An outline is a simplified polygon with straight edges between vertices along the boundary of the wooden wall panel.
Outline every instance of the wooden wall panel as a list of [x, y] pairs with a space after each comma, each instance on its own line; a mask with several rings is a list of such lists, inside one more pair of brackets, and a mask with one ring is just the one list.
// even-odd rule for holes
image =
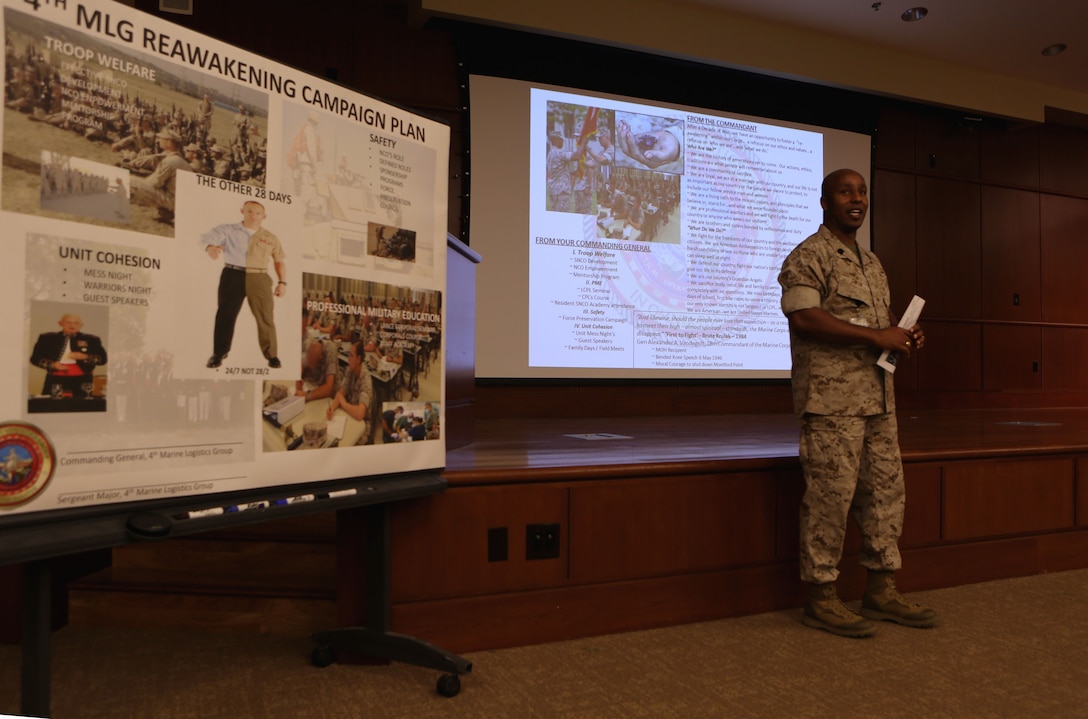
[[911, 361], [917, 364], [918, 387], [927, 391], [979, 391], [982, 386], [982, 351], [981, 328], [978, 324], [926, 320], [926, 314], [929, 310], [928, 304], [922, 318], [926, 336], [926, 344], [924, 349], [912, 355]]
[[927, 300], [926, 315], [933, 318], [976, 319], [981, 317], [980, 189], [977, 184], [926, 177], [919, 177], [917, 181], [917, 250], [918, 294]]
[[[1046, 322], [1062, 322], [1088, 324], [1088, 302], [1085, 302], [1085, 267], [1088, 260], [1088, 200], [1048, 195], [1043, 195], [1041, 205], [1041, 220], [1042, 319]], [[1080, 173], [1088, 175], [1081, 167]]]
[[14, 644], [20, 642], [22, 633], [21, 624], [21, 615], [23, 565], [18, 564], [0, 566], [0, 584], [4, 589], [0, 594], [0, 644]]
[[1074, 526], [1074, 462], [1072, 458], [1047, 458], [1049, 459], [948, 463], [944, 470], [944, 514], [942, 536], [944, 540], [965, 540], [1004, 535], [1051, 531]]
[[774, 476], [770, 473], [744, 473], [716, 476], [667, 477], [618, 483], [606, 482], [575, 486], [571, 491], [571, 579], [576, 583], [611, 581], [715, 569], [744, 564], [769, 562], [774, 560]]
[[904, 524], [900, 545], [902, 549], [921, 547], [939, 543], [941, 538], [941, 510], [942, 468], [939, 463], [909, 463], [904, 465], [906, 497], [906, 506]]
[[961, 114], [939, 111], [919, 111], [916, 127], [916, 156], [915, 167], [916, 171], [969, 180], [977, 180], [979, 176], [979, 127], [975, 122], [965, 121]]
[[1041, 313], [1040, 274], [1040, 202], [1038, 193], [993, 187], [983, 187], [981, 194], [982, 315], [986, 320], [1039, 321]]
[[[396, 505], [390, 508], [391, 544], [391, 592], [395, 601], [410, 601], [485, 593], [497, 593], [560, 585], [568, 582], [567, 561], [570, 543], [568, 516], [568, 489], [563, 485], [534, 484], [490, 487], [451, 488], [442, 495]], [[525, 559], [526, 527], [529, 523], [560, 524], [559, 559], [531, 560]], [[488, 562], [488, 529], [507, 528], [507, 561]]]
[[1088, 164], [1088, 130], [1048, 122], [1042, 127], [1040, 149], [1040, 178], [1042, 190], [1062, 194], [1088, 196], [1088, 173], [1084, 172]]
[[1037, 390], [1041, 388], [1041, 330], [1038, 326], [988, 325], [983, 328], [983, 390]]
[[891, 289], [892, 307], [897, 313], [902, 313], [917, 287], [916, 208], [915, 177], [910, 174], [878, 170], [872, 180], [870, 217], [873, 250], [879, 257], [887, 275]]
[[1038, 126], [1003, 126], [985, 126], [980, 129], [980, 177], [983, 182], [1012, 186], [1037, 189], [1040, 182], [1040, 130]]
[[1075, 519], [1077, 526], [1088, 526], [1088, 457], [1077, 457], [1075, 467], [1076, 475], [1076, 494]]
[[905, 170], [915, 170], [915, 134], [916, 112], [904, 106], [888, 103], [881, 107], [877, 123], [878, 131], [875, 142], [875, 163], [878, 167]]
[[1042, 388], [1049, 390], [1088, 390], [1088, 364], [1085, 360], [1088, 356], [1088, 328], [1043, 327], [1042, 332]]

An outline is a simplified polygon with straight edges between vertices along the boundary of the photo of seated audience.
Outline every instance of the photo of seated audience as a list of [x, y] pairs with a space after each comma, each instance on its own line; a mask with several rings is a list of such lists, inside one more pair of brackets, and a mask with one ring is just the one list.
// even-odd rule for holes
[[680, 243], [680, 175], [621, 167], [616, 167], [611, 170], [610, 178], [598, 193], [599, 208], [597, 217], [598, 237], [609, 239], [676, 244]]

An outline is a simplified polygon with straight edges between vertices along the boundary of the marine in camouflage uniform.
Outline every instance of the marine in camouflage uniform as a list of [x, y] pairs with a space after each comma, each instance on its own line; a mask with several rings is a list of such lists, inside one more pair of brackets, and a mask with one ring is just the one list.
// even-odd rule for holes
[[173, 223], [176, 198], [176, 173], [181, 170], [192, 172], [192, 167], [179, 152], [183, 146], [180, 134], [168, 128], [157, 133], [156, 137], [164, 154], [153, 172], [147, 177], [134, 177], [131, 184], [132, 200], [138, 204], [153, 207], [158, 211], [158, 220]]
[[565, 140], [561, 133], [553, 131], [549, 135], [549, 145], [546, 158], [547, 174], [548, 209], [553, 211], [570, 212], [571, 208], [572, 178], [570, 168], [570, 163], [580, 160], [584, 155], [588, 138], [583, 138], [575, 151], [564, 150]]
[[[909, 329], [895, 327], [887, 278], [877, 256], [856, 244], [855, 236], [868, 210], [867, 188], [861, 174], [841, 169], [825, 178], [821, 200], [825, 220], [816, 233], [797, 246], [784, 261], [779, 278], [782, 289], [782, 309], [790, 321], [794, 409], [801, 421], [799, 452], [806, 484], [801, 510], [800, 574], [811, 587], [804, 623], [847, 636], [867, 636], [873, 632], [872, 624], [840, 603], [834, 590], [848, 517], [853, 516], [861, 528], [862, 546], [859, 561], [871, 574], [862, 614], [911, 626], [932, 626], [936, 619], [933, 611], [907, 601], [895, 590], [891, 574], [902, 566], [898, 543], [904, 520], [904, 478], [898, 442], [893, 377], [875, 364], [883, 348], [908, 353], [925, 342], [920, 326]], [[904, 602], [901, 611], [880, 598], [889, 593], [892, 602]]]

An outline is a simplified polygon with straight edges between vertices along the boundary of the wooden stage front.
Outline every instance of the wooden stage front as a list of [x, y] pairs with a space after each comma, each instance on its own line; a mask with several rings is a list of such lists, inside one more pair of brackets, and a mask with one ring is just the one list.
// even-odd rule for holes
[[[474, 444], [448, 452], [445, 495], [401, 509], [393, 521], [394, 549], [393, 576], [394, 626], [462, 652], [789, 608], [801, 605], [803, 588], [797, 578], [797, 514], [803, 483], [797, 458], [797, 422], [790, 414], [721, 416], [504, 420], [478, 422]], [[903, 411], [899, 422], [908, 496], [900, 586], [911, 591], [1088, 566], [1088, 409], [1012, 409]], [[854, 559], [859, 545], [856, 532], [850, 529], [839, 588], [846, 598], [860, 596], [863, 577]], [[534, 527], [557, 531], [556, 557], [531, 560]]]
[[[797, 577], [797, 517], [803, 482], [797, 458], [797, 423], [789, 414], [735, 414], [723, 416], [497, 420], [476, 423], [474, 444], [448, 452], [444, 494], [390, 505], [391, 629], [460, 653], [800, 607], [804, 590]], [[899, 414], [908, 499], [899, 585], [907, 592], [1088, 566], [1088, 409], [908, 410]], [[343, 589], [360, 570], [344, 553], [345, 538], [360, 531], [358, 516], [328, 513], [215, 534], [116, 548], [111, 567], [72, 585], [72, 622], [191, 627], [299, 634], [362, 622], [356, 595]], [[859, 537], [849, 532], [839, 589], [847, 600], [860, 595], [863, 579], [855, 560]]]

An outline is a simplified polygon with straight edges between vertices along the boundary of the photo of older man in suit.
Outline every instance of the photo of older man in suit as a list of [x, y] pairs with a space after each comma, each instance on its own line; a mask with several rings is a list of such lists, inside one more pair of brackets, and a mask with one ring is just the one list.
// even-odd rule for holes
[[57, 399], [68, 397], [82, 399], [90, 396], [93, 388], [95, 367], [107, 364], [107, 353], [99, 336], [82, 332], [83, 321], [79, 314], [66, 313], [59, 320], [60, 331], [40, 334], [34, 346], [30, 359], [31, 364], [45, 370], [46, 374], [41, 394]]

